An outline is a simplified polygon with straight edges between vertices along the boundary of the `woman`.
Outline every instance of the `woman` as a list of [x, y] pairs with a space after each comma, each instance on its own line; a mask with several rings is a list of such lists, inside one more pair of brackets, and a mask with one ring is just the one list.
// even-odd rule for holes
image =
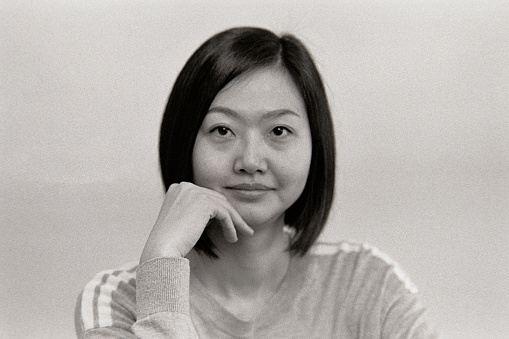
[[175, 82], [162, 122], [160, 140], [160, 163], [167, 194], [158, 218], [147, 241], [138, 265], [101, 273], [85, 287], [76, 307], [76, 326], [79, 338], [354, 338], [433, 337], [426, 320], [415, 289], [394, 264], [370, 247], [351, 243], [327, 244], [315, 242], [326, 222], [333, 196], [335, 159], [334, 136], [330, 112], [323, 84], [310, 54], [299, 40], [289, 34], [279, 37], [264, 29], [246, 27], [227, 30], [212, 37], [192, 55]]

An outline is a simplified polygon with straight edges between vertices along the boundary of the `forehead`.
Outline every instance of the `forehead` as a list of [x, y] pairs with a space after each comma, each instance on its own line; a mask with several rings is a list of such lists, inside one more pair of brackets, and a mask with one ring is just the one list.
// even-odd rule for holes
[[212, 103], [210, 109], [212, 110], [217, 107], [224, 107], [237, 112], [264, 111], [289, 110], [302, 115], [306, 115], [305, 105], [301, 95], [294, 81], [286, 70], [278, 67], [268, 67], [259, 69], [242, 75], [232, 81], [219, 92]]

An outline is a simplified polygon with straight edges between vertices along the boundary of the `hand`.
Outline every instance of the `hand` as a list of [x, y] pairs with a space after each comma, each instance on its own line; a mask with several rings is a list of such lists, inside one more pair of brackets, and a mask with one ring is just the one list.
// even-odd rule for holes
[[210, 220], [215, 218], [221, 224], [225, 239], [230, 242], [238, 241], [237, 231], [245, 235], [252, 235], [254, 232], [222, 194], [209, 189], [197, 186], [191, 183], [183, 182], [179, 184], [172, 184], [168, 190], [159, 215], [146, 243], [140, 259], [140, 264], [157, 257], [184, 257], [195, 245]]

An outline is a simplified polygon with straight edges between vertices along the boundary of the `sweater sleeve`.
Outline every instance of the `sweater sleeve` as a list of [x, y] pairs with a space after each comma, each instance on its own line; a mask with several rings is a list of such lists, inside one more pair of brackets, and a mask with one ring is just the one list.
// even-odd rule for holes
[[76, 307], [75, 322], [78, 339], [91, 339], [122, 338], [126, 339], [191, 338], [197, 338], [196, 332], [191, 321], [189, 313], [189, 277], [190, 273], [189, 260], [182, 258], [156, 258], [146, 262], [137, 268], [135, 273], [135, 266], [129, 270], [107, 271], [99, 273], [85, 288], [84, 292], [80, 296]]
[[137, 284], [136, 293], [138, 320], [133, 326], [133, 330], [137, 337], [141, 339], [177, 338], [181, 339], [198, 338], [189, 314], [189, 289], [190, 269], [188, 260], [181, 258], [157, 258], [148, 261], [140, 266], [137, 271]]

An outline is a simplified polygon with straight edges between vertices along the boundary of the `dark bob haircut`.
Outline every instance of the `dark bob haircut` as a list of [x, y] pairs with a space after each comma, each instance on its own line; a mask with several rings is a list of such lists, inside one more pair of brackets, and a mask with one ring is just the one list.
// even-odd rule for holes
[[[332, 204], [335, 178], [335, 146], [333, 126], [329, 107], [323, 83], [311, 55], [301, 41], [292, 35], [286, 34], [280, 37], [265, 29], [249, 27], [239, 27], [224, 31], [213, 36], [197, 49], [187, 62], [177, 78], [167, 104], [161, 125], [159, 151], [162, 176], [166, 191], [172, 183], [193, 182], [192, 163], [192, 154], [196, 137], [203, 120], [218, 92], [234, 79], [247, 72], [266, 67], [280, 67], [287, 70], [302, 95], [309, 121], [312, 140], [312, 156], [309, 175], [303, 192], [298, 199], [285, 213], [285, 223], [295, 230], [289, 248], [290, 253], [304, 255], [317, 239], [325, 224]], [[217, 258], [214, 245], [205, 231], [194, 248], [198, 251]]]

